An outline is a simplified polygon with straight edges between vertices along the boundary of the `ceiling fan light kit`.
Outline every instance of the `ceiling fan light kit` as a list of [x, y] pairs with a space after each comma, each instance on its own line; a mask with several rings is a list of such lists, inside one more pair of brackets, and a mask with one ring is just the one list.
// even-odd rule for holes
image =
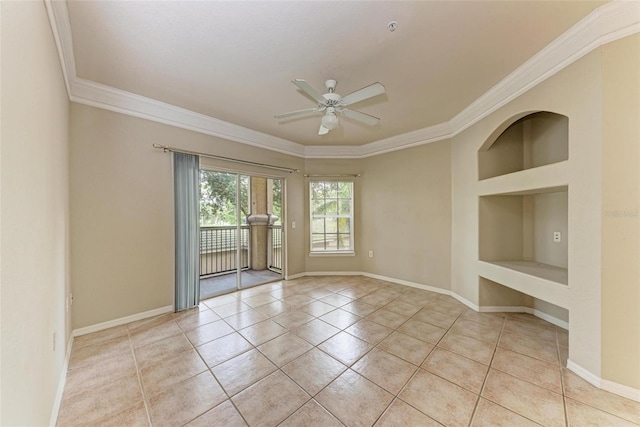
[[322, 117], [321, 122], [322, 126], [323, 126], [329, 130], [332, 130], [338, 127], [339, 123], [339, 119], [337, 117], [335, 113], [335, 109], [332, 107], [328, 107], [324, 116]]
[[385, 88], [381, 83], [377, 82], [349, 94], [343, 97], [334, 92], [337, 85], [337, 81], [329, 78], [325, 83], [327, 93], [321, 95], [317, 92], [303, 79], [296, 79], [291, 82], [297, 86], [300, 90], [312, 98], [318, 103], [317, 107], [275, 115], [274, 118], [281, 119], [305, 115], [318, 112], [324, 113], [319, 130], [318, 135], [324, 135], [339, 126], [339, 122], [338, 113], [348, 118], [370, 126], [375, 126], [381, 119], [355, 110], [345, 108], [350, 105], [385, 93]]

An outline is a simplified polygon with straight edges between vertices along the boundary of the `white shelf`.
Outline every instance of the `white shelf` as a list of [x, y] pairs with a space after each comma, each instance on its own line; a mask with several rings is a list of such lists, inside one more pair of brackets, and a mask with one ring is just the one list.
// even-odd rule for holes
[[556, 163], [537, 167], [482, 180], [478, 182], [478, 196], [497, 195], [525, 195], [566, 190], [569, 182], [569, 175], [568, 160]]
[[507, 287], [567, 309], [569, 304], [568, 270], [566, 269], [530, 261], [519, 260], [515, 261], [478, 261], [478, 275]]

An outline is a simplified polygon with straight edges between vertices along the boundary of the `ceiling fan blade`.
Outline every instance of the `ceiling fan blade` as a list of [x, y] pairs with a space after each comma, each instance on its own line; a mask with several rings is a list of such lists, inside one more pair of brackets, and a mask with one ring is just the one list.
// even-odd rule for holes
[[377, 124], [381, 120], [378, 118], [358, 111], [346, 109], [343, 109], [341, 112], [345, 117], [361, 122], [368, 125], [373, 126]]
[[301, 79], [292, 80], [292, 83], [305, 93], [310, 96], [318, 102], [322, 104], [326, 102], [324, 98], [311, 87], [305, 80]]
[[344, 105], [348, 105], [356, 103], [378, 95], [385, 93], [385, 87], [381, 83], [377, 82], [351, 93], [345, 96], [341, 99], [340, 103]]
[[325, 134], [329, 133], [329, 129], [326, 128], [322, 125], [321, 124], [319, 130], [318, 135], [325, 135]]
[[280, 114], [274, 116], [275, 119], [282, 119], [292, 117], [309, 114], [318, 112], [322, 110], [320, 110], [316, 108], [310, 108], [308, 109], [298, 110]]

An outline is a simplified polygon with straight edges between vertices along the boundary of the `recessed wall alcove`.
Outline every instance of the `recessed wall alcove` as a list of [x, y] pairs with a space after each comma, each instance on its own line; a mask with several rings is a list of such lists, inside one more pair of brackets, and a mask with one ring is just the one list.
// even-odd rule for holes
[[535, 112], [516, 119], [510, 124], [501, 126], [483, 145], [478, 153], [478, 202], [479, 264], [480, 286], [486, 290], [491, 285], [492, 292], [485, 293], [484, 305], [502, 305], [499, 295], [511, 290], [534, 299], [522, 298], [522, 302], [540, 300], [562, 308], [568, 308], [568, 297], [567, 286], [569, 282], [568, 247], [569, 232], [568, 215], [569, 186], [568, 179], [568, 117], [549, 112]]

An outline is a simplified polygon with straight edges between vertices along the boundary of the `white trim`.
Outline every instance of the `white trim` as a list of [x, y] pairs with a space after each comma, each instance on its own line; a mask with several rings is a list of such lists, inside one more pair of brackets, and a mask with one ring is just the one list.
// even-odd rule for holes
[[492, 88], [450, 120], [454, 131], [452, 136], [456, 135], [568, 66], [592, 51], [607, 43], [622, 38], [640, 31], [640, 3], [621, 0], [615, 0], [596, 9], [532, 57]]
[[422, 145], [451, 138], [454, 134], [451, 126], [451, 122], [449, 121], [414, 131], [384, 139], [360, 146], [360, 157], [363, 158]]
[[567, 368], [586, 381], [598, 388], [601, 388], [601, 378], [598, 376], [592, 373], [586, 369], [577, 364], [570, 359], [567, 359]]
[[390, 282], [402, 285], [416, 288], [429, 291], [447, 295], [451, 295], [451, 291], [444, 289], [422, 284], [401, 279], [398, 279], [376, 274], [365, 272], [361, 272], [361, 275], [367, 277]]
[[322, 271], [320, 272], [306, 272], [305, 271], [304, 276], [308, 277], [315, 276], [358, 276], [363, 275], [365, 274], [359, 271]]
[[635, 401], [640, 402], [640, 389], [638, 389], [614, 382], [609, 380], [601, 379], [601, 388], [604, 390], [618, 395]]
[[65, 357], [58, 384], [58, 386], [54, 402], [50, 420], [49, 425], [54, 426], [56, 425], [63, 396], [64, 392], [64, 388], [66, 384], [66, 380], [68, 369], [71, 352], [74, 340], [73, 334], [70, 334], [69, 340], [66, 351]]
[[529, 307], [521, 306], [479, 306], [479, 312], [484, 313], [495, 313], [499, 312], [510, 313], [519, 313], [528, 312]]
[[541, 311], [530, 307], [522, 306], [480, 306], [478, 311], [480, 312], [493, 313], [497, 312], [514, 313], [526, 313], [531, 314], [565, 330], [569, 330], [569, 323], [563, 320], [557, 318]]
[[69, 25], [67, 6], [65, 2], [55, 2], [52, 0], [44, 0], [55, 43], [57, 48], [65, 85], [69, 99], [72, 97], [71, 84], [76, 75], [75, 64], [75, 60], [72, 43], [70, 38], [71, 32]]
[[61, 61], [62, 69], [70, 100], [77, 102], [198, 132], [265, 149], [303, 158], [364, 158], [451, 138], [602, 45], [640, 32], [640, 2], [634, 1], [614, 0], [596, 9], [552, 42], [448, 121], [425, 128], [358, 146], [304, 146], [295, 142], [269, 135], [151, 99], [77, 78], [70, 24], [66, 1], [44, 0]]
[[306, 276], [306, 273], [302, 272], [304, 273], [299, 273], [291, 275], [289, 275], [285, 276], [285, 280], [291, 280], [304, 277]]
[[88, 105], [185, 129], [268, 150], [299, 157], [304, 157], [304, 147], [297, 143], [269, 135], [169, 104], [76, 77], [71, 86], [72, 90], [72, 101]]
[[569, 329], [569, 323], [563, 320], [557, 318], [541, 311], [536, 309], [533, 309], [531, 314], [546, 321], [555, 325], [563, 329], [568, 331]]
[[570, 359], [567, 359], [567, 368], [580, 377], [591, 384], [605, 391], [610, 392], [625, 398], [639, 402], [640, 402], [640, 389], [638, 389], [611, 381], [603, 379], [587, 370]]
[[451, 296], [468, 307], [472, 309], [477, 312], [479, 311], [479, 306], [475, 304], [463, 297], [459, 295], [454, 292], [451, 292]]
[[173, 305], [162, 307], [147, 311], [123, 317], [85, 327], [73, 330], [71, 336], [75, 337], [111, 328], [112, 327], [123, 325], [131, 322], [148, 318], [175, 311]]
[[66, 383], [68, 369], [71, 352], [74, 340], [73, 334], [70, 334], [69, 340], [66, 351], [65, 358], [59, 379], [57, 391], [55, 397], [51, 415], [49, 425], [54, 427], [57, 423], [57, 420], [59, 413]]

